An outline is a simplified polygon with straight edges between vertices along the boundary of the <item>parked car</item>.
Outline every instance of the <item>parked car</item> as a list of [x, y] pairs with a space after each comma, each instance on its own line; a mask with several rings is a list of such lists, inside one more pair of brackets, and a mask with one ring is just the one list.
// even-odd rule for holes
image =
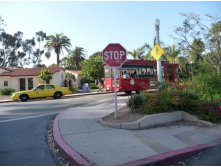
[[11, 97], [12, 100], [21, 100], [22, 102], [26, 101], [30, 99], [38, 98], [51, 97], [55, 97], [53, 98], [57, 99], [61, 98], [64, 95], [70, 94], [71, 92], [71, 90], [67, 87], [59, 87], [58, 85], [50, 84], [41, 84], [36, 87], [30, 90], [25, 91], [21, 91], [13, 93]]

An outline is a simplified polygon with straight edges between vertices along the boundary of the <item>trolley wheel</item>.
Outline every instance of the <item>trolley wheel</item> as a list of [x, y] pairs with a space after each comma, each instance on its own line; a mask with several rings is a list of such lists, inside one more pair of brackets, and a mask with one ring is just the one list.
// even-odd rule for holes
[[138, 94], [141, 92], [138, 90], [135, 91], [137, 95]]
[[132, 95], [131, 94], [132, 91], [126, 91], [124, 92], [128, 95]]

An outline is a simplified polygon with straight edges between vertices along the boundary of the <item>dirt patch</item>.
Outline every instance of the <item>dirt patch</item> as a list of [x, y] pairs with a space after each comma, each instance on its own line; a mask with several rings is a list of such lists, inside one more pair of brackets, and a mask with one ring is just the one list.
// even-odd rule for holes
[[128, 107], [123, 107], [117, 111], [117, 117], [115, 120], [115, 112], [112, 113], [102, 118], [104, 122], [111, 123], [125, 123], [135, 121], [143, 117], [144, 116], [145, 116], [144, 114], [136, 113], [134, 113], [130, 112]]
[[46, 135], [46, 139], [48, 144], [48, 147], [52, 156], [52, 157], [55, 162], [57, 166], [68, 166], [69, 164], [67, 157], [63, 153], [63, 152], [56, 144], [54, 140], [53, 131], [53, 125], [54, 119], [53, 119], [49, 122]]

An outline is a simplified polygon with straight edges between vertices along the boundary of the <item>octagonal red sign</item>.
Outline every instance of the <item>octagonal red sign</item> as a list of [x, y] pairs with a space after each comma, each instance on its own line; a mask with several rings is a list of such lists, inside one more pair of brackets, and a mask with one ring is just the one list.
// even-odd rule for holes
[[102, 53], [103, 62], [107, 64], [108, 66], [113, 67], [118, 67], [122, 65], [126, 60], [127, 58], [127, 54], [126, 49], [122, 46], [120, 45], [122, 44], [115, 43], [111, 43], [113, 44], [108, 44], [105, 48]]

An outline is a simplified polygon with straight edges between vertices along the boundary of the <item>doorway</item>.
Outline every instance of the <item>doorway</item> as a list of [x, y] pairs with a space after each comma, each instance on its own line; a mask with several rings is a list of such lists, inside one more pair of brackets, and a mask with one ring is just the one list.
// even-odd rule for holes
[[24, 78], [20, 78], [20, 91], [26, 90], [26, 79]]

